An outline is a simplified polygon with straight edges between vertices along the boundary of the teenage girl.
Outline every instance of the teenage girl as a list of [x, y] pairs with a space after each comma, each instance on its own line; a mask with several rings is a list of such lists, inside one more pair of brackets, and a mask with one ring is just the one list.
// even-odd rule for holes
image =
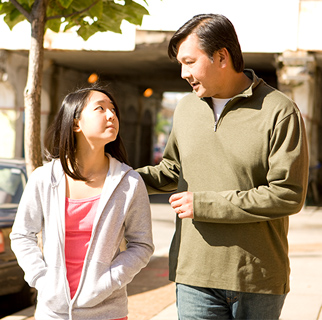
[[[153, 252], [150, 206], [145, 186], [139, 175], [126, 164], [127, 158], [119, 133], [119, 110], [112, 96], [107, 92], [100, 89], [88, 88], [77, 91], [66, 96], [56, 119], [46, 134], [45, 147], [51, 161], [33, 172], [29, 179], [19, 206], [11, 235], [12, 247], [25, 274], [26, 281], [38, 290], [38, 300], [35, 315], [35, 320], [65, 319], [72, 320], [95, 319], [128, 319], [126, 286], [141, 269], [146, 266]], [[37, 245], [37, 234], [42, 230], [43, 253]], [[121, 252], [119, 248], [123, 238], [127, 240], [127, 249]]]

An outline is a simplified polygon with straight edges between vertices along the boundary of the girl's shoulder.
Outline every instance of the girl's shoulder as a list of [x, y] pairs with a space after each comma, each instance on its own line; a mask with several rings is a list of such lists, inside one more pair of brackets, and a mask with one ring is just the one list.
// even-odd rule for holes
[[116, 159], [109, 155], [110, 161], [110, 171], [112, 175], [122, 177], [124, 178], [125, 177], [128, 179], [133, 179], [138, 181], [142, 179], [139, 173], [138, 173], [130, 166]]
[[51, 184], [55, 181], [60, 180], [57, 178], [61, 176], [63, 172], [62, 167], [59, 160], [54, 159], [49, 162], [45, 162], [43, 165], [38, 167], [33, 171], [28, 179], [28, 181], [34, 181], [39, 182], [43, 181], [45, 183], [51, 183]]
[[30, 178], [36, 177], [40, 177], [46, 174], [46, 172], [50, 172], [51, 171], [50, 169], [52, 166], [52, 162], [48, 162], [38, 167], [31, 173]]
[[127, 174], [128, 176], [134, 178], [132, 179], [140, 180], [142, 179], [139, 173], [134, 170], [133, 168], [129, 167], [130, 168], [127, 172]]

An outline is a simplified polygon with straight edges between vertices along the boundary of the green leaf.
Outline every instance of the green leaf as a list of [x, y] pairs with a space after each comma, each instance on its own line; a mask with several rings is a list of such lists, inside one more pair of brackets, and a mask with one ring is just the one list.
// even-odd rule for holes
[[98, 19], [101, 18], [101, 17], [103, 13], [103, 4], [102, 0], [100, 0], [96, 5], [90, 8], [89, 12], [91, 17], [97, 17]]
[[63, 8], [69, 8], [69, 7], [73, 1], [74, 0], [58, 0], [60, 4]]
[[[138, 25], [142, 23], [143, 16], [149, 14], [145, 7], [132, 0], [125, 0], [123, 5], [112, 0], [48, 0], [48, 4], [46, 12], [48, 18], [53, 17], [58, 17], [54, 19], [47, 20], [46, 27], [58, 33], [63, 20], [59, 17], [64, 17], [66, 24], [64, 27], [64, 31], [74, 27], [78, 27], [78, 33], [82, 38], [86, 40], [91, 36], [97, 32], [104, 32], [109, 31], [117, 33], [121, 33], [121, 26], [123, 19], [131, 23]], [[11, 30], [17, 23], [26, 19], [14, 6], [10, 1], [0, 0], [0, 13], [5, 15], [4, 19]], [[30, 12], [35, 0], [17, 0], [25, 9]], [[143, 2], [147, 4], [146, 0]]]
[[83, 24], [78, 30], [77, 32], [79, 36], [81, 36], [85, 41], [94, 34], [98, 31], [99, 31], [95, 26], [87, 24]]
[[54, 16], [61, 12], [63, 8], [61, 7], [59, 3], [56, 3], [56, 1], [50, 0], [47, 5], [46, 12], [46, 16], [49, 17]]
[[95, 0], [73, 0], [71, 4], [72, 9], [78, 12], [83, 10], [89, 7]]
[[[101, 0], [98, 7], [100, 12], [100, 16], [96, 14], [96, 12], [91, 10], [90, 14], [83, 13], [79, 15], [77, 19], [84, 19], [86, 16], [97, 17], [97, 21], [96, 21], [91, 24], [83, 20], [79, 29], [78, 30], [78, 34], [85, 40], [97, 32], [103, 32], [110, 31], [116, 33], [121, 33], [121, 24], [124, 19], [132, 23], [137, 24], [141, 24], [144, 15], [149, 13], [144, 7], [133, 1], [126, 1], [125, 5], [121, 5], [112, 1], [108, 0]], [[77, 7], [78, 12], [83, 7], [86, 0], [74, 0], [72, 4], [74, 11]], [[67, 19], [69, 24], [65, 27], [65, 31], [73, 26], [78, 25], [74, 22], [76, 19], [72, 17]]]
[[117, 33], [121, 33], [121, 31], [120, 27], [122, 22], [122, 18], [120, 17], [114, 16], [113, 18], [104, 11], [103, 15], [102, 13], [102, 18], [92, 24], [97, 28], [99, 28], [101, 32], [109, 31]]
[[35, 0], [29, 0], [28, 2], [28, 6], [31, 8], [34, 3]]
[[0, 15], [5, 14], [10, 14], [10, 12], [16, 9], [14, 5], [10, 2], [5, 2], [1, 3], [0, 11]]
[[24, 15], [23, 15], [16, 9], [15, 9], [5, 16], [4, 19], [5, 23], [7, 24], [10, 29], [11, 31], [15, 25], [22, 21], [26, 19]]
[[76, 26], [79, 26], [79, 23], [78, 22], [73, 20], [70, 21], [69, 22], [67, 18], [66, 20], [67, 24], [65, 26], [63, 31], [65, 32], [70, 29]]
[[[2, 2], [1, 4], [0, 11], [0, 15], [4, 14], [4, 21], [12, 31], [13, 27], [22, 21], [23, 21], [27, 18], [9, 1], [7, 2]], [[21, 5], [23, 6], [26, 11], [30, 12], [31, 10], [28, 6], [28, 0], [24, 1], [21, 1]]]
[[48, 28], [57, 33], [60, 31], [61, 20], [59, 19], [51, 19], [46, 22], [46, 28]]
[[113, 2], [107, 1], [105, 1], [103, 10], [105, 15], [106, 16], [111, 19], [119, 19], [123, 20], [126, 16], [126, 15], [124, 12], [124, 6]]
[[20, 5], [21, 5], [26, 9], [28, 6], [29, 10], [31, 8], [30, 1], [31, 0], [20, 0], [18, 1]]
[[124, 11], [127, 15], [127, 18], [125, 18], [127, 21], [131, 23], [136, 25], [140, 25], [142, 24], [143, 16], [145, 15], [149, 15], [149, 13], [147, 9], [139, 4], [133, 1], [131, 1], [124, 6]]

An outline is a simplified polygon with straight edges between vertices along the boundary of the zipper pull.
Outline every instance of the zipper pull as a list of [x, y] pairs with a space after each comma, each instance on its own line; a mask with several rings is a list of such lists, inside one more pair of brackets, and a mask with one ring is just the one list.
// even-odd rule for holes
[[218, 121], [215, 121], [214, 128], [215, 133], [217, 131], [217, 127]]

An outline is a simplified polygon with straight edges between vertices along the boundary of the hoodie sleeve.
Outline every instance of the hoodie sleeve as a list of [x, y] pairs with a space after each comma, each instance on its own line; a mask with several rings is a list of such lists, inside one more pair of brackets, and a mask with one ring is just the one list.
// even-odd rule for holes
[[125, 219], [125, 238], [127, 241], [127, 249], [119, 254], [113, 261], [111, 267], [111, 275], [112, 279], [118, 279], [118, 282], [122, 287], [130, 282], [133, 278], [142, 268], [146, 266], [154, 250], [152, 235], [152, 227], [150, 205], [145, 185], [143, 181], [137, 173], [138, 182], [134, 192], [132, 201]]
[[39, 177], [44, 174], [40, 166], [30, 176], [22, 196], [10, 236], [12, 249], [16, 256], [19, 264], [25, 273], [25, 278], [30, 286], [35, 287], [39, 290], [41, 286], [39, 279], [46, 273], [46, 267], [43, 259], [41, 250], [38, 244], [38, 235], [42, 229], [43, 221], [43, 213], [39, 190]]

